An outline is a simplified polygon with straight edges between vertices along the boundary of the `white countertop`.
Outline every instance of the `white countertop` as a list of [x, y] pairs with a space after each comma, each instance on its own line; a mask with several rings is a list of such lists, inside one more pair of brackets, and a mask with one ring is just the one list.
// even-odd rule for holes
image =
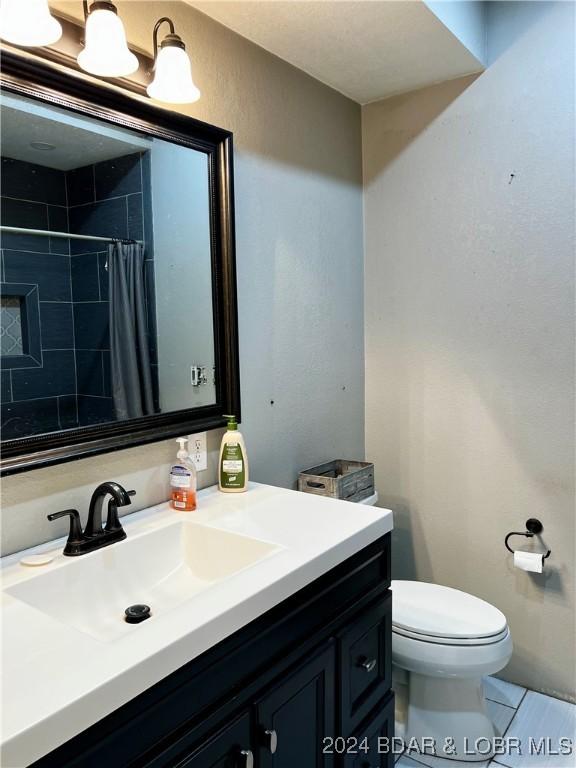
[[[52, 564], [33, 569], [20, 564], [21, 552], [0, 560], [2, 579], [2, 668], [1, 763], [4, 768], [22, 768], [59, 746], [259, 616], [392, 529], [391, 511], [252, 483], [244, 494], [222, 494], [214, 487], [198, 493], [198, 509], [192, 513], [174, 512], [167, 503], [121, 518], [129, 538], [144, 529], [162, 528], [184, 518], [210, 527], [253, 537], [279, 545], [280, 551], [190, 599], [194, 611], [175, 608], [108, 642], [64, 624], [4, 591], [49, 569], [63, 568], [76, 559], [58, 555]], [[62, 549], [65, 538], [25, 551], [29, 554]], [[110, 546], [121, 549], [125, 541]]]

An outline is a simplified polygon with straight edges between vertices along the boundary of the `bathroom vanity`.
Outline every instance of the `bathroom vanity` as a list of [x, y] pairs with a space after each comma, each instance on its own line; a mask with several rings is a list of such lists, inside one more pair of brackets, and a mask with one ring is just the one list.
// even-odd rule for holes
[[[57, 553], [47, 566], [32, 568], [21, 565], [22, 552], [4, 559], [2, 592], [4, 696], [1, 764], [9, 766], [187, 766], [191, 768], [261, 766], [389, 766], [392, 758], [378, 753], [377, 738], [393, 735], [393, 700], [391, 692], [391, 600], [389, 586], [391, 511], [254, 484], [246, 494], [225, 495], [212, 488], [199, 493], [199, 511], [184, 516], [163, 505], [122, 518], [128, 539], [79, 557], [63, 557], [63, 539], [29, 551]], [[123, 608], [137, 601], [151, 605], [152, 617], [139, 624], [125, 624]]]

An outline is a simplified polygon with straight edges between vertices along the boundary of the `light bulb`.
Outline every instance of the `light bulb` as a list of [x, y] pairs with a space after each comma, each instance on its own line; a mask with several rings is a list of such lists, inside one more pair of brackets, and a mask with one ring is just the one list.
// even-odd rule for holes
[[200, 97], [201, 93], [193, 81], [191, 63], [183, 45], [171, 43], [170, 36], [163, 43], [156, 57], [154, 78], [146, 90], [149, 96], [160, 101], [170, 103], [191, 103], [197, 101]]
[[59, 21], [52, 16], [49, 9], [48, 0], [0, 0], [0, 37], [7, 42], [24, 47], [37, 47], [50, 45], [58, 41], [62, 35], [62, 27]]
[[85, 35], [85, 46], [78, 56], [78, 64], [85, 71], [101, 77], [117, 77], [129, 75], [135, 72], [139, 66], [138, 59], [128, 48], [124, 26], [116, 11], [115, 7], [112, 3], [96, 1], [92, 6], [86, 22]]

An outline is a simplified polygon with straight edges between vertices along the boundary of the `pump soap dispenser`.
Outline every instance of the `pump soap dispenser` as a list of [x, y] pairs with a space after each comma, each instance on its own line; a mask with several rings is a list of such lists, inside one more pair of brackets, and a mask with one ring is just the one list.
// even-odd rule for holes
[[174, 509], [180, 511], [192, 511], [196, 509], [196, 499], [197, 481], [196, 468], [186, 449], [187, 438], [179, 438], [175, 441], [180, 445], [177, 455], [177, 461], [171, 468], [170, 476], [171, 496], [171, 504]]
[[246, 491], [248, 486], [248, 461], [244, 439], [242, 435], [237, 429], [238, 425], [234, 415], [224, 415], [228, 420], [227, 430], [223, 436], [221, 444], [219, 463], [219, 488], [222, 492], [235, 493]]

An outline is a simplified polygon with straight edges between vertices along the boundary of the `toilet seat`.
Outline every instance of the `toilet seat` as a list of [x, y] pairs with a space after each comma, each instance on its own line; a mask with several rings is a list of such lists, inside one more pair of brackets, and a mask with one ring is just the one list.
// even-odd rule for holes
[[418, 641], [436, 644], [460, 646], [482, 646], [497, 643], [506, 638], [509, 633], [508, 627], [498, 633], [491, 636], [476, 638], [458, 637], [460, 638], [433, 636], [396, 626], [393, 621], [392, 630], [393, 634], [413, 639]]
[[508, 632], [506, 618], [500, 610], [481, 599], [456, 589], [435, 584], [420, 582], [394, 580], [391, 585], [393, 598], [393, 633], [424, 642], [451, 645], [484, 645], [498, 642], [504, 638]]
[[512, 650], [512, 642], [505, 616], [497, 608], [482, 600], [459, 590], [430, 583], [394, 580], [391, 584], [393, 605], [392, 630], [393, 634], [392, 653], [393, 663], [412, 672], [436, 676], [473, 677], [492, 673], [502, 668], [509, 660]]
[[501, 639], [496, 642], [479, 645], [433, 642], [427, 642], [397, 633], [393, 633], [392, 652], [393, 665], [409, 671], [436, 677], [479, 678], [488, 674], [493, 674], [503, 668], [509, 660], [512, 653], [512, 640], [508, 628]]

